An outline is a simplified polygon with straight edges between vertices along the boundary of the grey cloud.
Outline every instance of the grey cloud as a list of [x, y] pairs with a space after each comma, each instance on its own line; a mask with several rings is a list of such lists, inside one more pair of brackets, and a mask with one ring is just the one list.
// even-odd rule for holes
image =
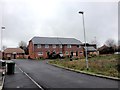
[[[27, 42], [34, 36], [49, 36], [68, 37], [73, 37], [78, 39], [84, 42], [83, 33], [83, 29], [82, 16], [78, 14], [78, 11], [81, 10], [85, 12], [85, 24], [87, 40], [89, 42], [96, 36], [98, 40], [101, 44], [102, 45], [108, 38], [113, 37], [113, 39], [117, 39], [116, 36], [118, 34], [117, 23], [118, 18], [117, 17], [117, 3], [112, 3], [108, 2], [104, 3], [104, 2], [99, 3], [91, 2], [80, 2], [79, 0], [73, 1], [75, 0], [67, 1], [69, 0], [64, 0], [60, 1], [58, 0], [57, 5], [53, 6], [53, 12], [51, 7], [50, 11], [51, 9], [51, 13], [43, 12], [43, 11], [45, 7], [47, 8], [47, 6], [43, 6], [44, 8], [40, 9], [39, 4], [40, 3], [39, 1], [35, 8], [34, 5], [35, 7], [34, 3], [29, 4], [28, 2], [23, 0], [19, 2], [13, 0], [13, 2], [7, 1], [5, 3], [6, 6], [5, 7], [3, 22], [6, 27], [6, 31], [5, 29], [3, 36], [4, 36], [4, 43], [5, 44], [9, 47], [10, 46], [12, 46], [11, 41], [13, 43], [13, 46], [17, 46], [18, 42], [19, 42], [22, 40]], [[47, 13], [49, 15], [43, 15]], [[5, 43], [7, 41], [10, 43]], [[50, 4], [49, 9], [51, 6]], [[43, 3], [43, 4], [47, 5], [44, 3]]]

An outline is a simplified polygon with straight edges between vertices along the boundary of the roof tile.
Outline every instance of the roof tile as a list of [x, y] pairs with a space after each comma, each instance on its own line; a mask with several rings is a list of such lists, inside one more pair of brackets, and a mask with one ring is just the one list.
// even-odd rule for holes
[[13, 52], [20, 53], [25, 53], [24, 50], [23, 50], [20, 48], [8, 48], [4, 50], [4, 53], [15, 53]]
[[34, 44], [82, 44], [82, 42], [74, 38], [66, 38], [52, 37], [33, 37], [32, 40]]

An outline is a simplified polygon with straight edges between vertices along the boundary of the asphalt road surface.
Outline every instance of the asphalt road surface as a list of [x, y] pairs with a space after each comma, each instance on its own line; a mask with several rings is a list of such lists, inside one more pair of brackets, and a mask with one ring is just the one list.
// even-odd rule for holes
[[102, 78], [88, 75], [83, 74], [74, 72], [67, 70], [55, 67], [48, 64], [46, 64], [47, 60], [42, 61], [32, 60], [14, 60], [18, 67], [19, 67], [31, 77], [40, 85], [45, 88], [118, 88], [118, 81], [113, 80], [109, 79]]

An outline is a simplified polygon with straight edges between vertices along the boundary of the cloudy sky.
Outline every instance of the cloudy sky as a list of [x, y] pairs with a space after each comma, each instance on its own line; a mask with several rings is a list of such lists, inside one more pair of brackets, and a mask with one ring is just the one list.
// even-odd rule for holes
[[22, 41], [28, 42], [31, 38], [35, 36], [46, 37], [72, 37], [84, 42], [84, 35], [83, 28], [82, 17], [83, 16], [78, 13], [80, 11], [84, 11], [85, 26], [87, 42], [90, 42], [95, 39], [99, 42], [99, 46], [103, 45], [106, 40], [110, 38], [111, 38], [117, 41], [118, 39], [118, 4], [117, 0], [83, 0], [34, 0], [0, 0], [0, 26], [4, 26], [7, 28], [3, 31], [2, 45], [4, 45], [8, 47], [17, 47], [19, 42]]

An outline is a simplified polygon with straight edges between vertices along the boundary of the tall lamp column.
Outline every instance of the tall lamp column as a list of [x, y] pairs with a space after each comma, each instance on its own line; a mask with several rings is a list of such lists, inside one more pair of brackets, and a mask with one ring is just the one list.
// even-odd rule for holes
[[83, 11], [79, 11], [79, 14], [82, 14], [83, 23], [84, 35], [85, 47], [85, 51], [86, 61], [86, 65], [87, 71], [89, 69], [88, 62], [87, 50], [86, 41], [86, 36], [85, 27], [84, 16], [84, 12]]

